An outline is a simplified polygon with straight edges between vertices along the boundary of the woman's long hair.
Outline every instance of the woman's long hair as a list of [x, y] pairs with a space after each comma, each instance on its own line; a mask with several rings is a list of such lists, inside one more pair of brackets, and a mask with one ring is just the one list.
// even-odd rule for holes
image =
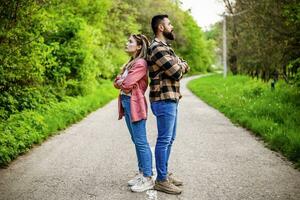
[[145, 35], [141, 34], [132, 34], [131, 36], [137, 41], [137, 45], [141, 45], [141, 49], [139, 49], [135, 55], [123, 66], [122, 73], [124, 72], [126, 68], [129, 69], [130, 69], [135, 61], [141, 58], [146, 59], [147, 55], [148, 48], [150, 43], [148, 39]]

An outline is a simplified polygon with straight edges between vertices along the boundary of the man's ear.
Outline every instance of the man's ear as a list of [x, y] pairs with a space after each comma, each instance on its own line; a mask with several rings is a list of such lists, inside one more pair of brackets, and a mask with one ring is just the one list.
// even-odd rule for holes
[[158, 28], [162, 33], [164, 30], [164, 25], [163, 24], [159, 24], [158, 27]]

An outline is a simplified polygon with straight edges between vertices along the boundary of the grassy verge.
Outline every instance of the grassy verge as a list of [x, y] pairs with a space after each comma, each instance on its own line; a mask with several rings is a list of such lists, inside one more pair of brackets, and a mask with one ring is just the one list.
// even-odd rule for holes
[[75, 122], [80, 120], [89, 113], [104, 105], [118, 95], [118, 91], [114, 89], [111, 82], [105, 80], [94, 93], [86, 96], [73, 98], [69, 98], [62, 102], [56, 103], [51, 103], [48, 105], [44, 105], [42, 109], [38, 110], [29, 110], [13, 115], [6, 121], [0, 123], [0, 166], [4, 166], [11, 162], [15, 158], [19, 155], [27, 151], [35, 144], [39, 144], [47, 138], [55, 133], [59, 130], [63, 129]]
[[214, 76], [205, 77], [191, 81], [188, 85], [189, 89], [203, 100], [223, 113], [235, 123], [237, 123], [249, 129], [258, 136], [262, 137], [271, 149], [280, 152], [290, 160], [296, 163], [296, 167], [300, 168], [300, 93], [299, 89], [281, 82], [277, 83], [275, 91], [270, 89], [270, 84], [245, 76], [229, 76], [225, 79], [220, 75], [212, 75]]

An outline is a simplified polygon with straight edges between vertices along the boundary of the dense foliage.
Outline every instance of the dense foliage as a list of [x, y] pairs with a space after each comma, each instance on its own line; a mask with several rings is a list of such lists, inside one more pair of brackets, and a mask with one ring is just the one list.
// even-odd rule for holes
[[[266, 80], [273, 79], [277, 80], [279, 78], [284, 79], [286, 82], [300, 86], [300, 56], [300, 2], [297, 0], [223, 0], [226, 7], [227, 22], [228, 52], [228, 61], [230, 69], [233, 74], [241, 73], [246, 74]], [[217, 26], [222, 30], [222, 25], [220, 22]], [[221, 48], [222, 43], [219, 42]], [[219, 40], [221, 35], [219, 34]]]
[[152, 38], [152, 33], [150, 27], [150, 20], [153, 15], [167, 13], [174, 25], [177, 38], [173, 45], [177, 52], [188, 61], [192, 69], [192, 73], [199, 71], [204, 72], [210, 69], [213, 59], [213, 42], [205, 40], [203, 33], [189, 13], [181, 10], [178, 1], [164, 0], [147, 0], [143, 1], [121, 0], [50, 0], [0, 0], [0, 165], [7, 164], [18, 155], [26, 151], [34, 144], [39, 143], [55, 132], [80, 119], [88, 112], [116, 97], [117, 93], [107, 81], [115, 77], [124, 63], [129, 59], [123, 50], [128, 37], [131, 33], [143, 33]]
[[276, 90], [270, 90], [269, 85], [262, 81], [253, 79], [248, 76], [243, 76], [239, 75], [235, 76], [229, 76], [225, 79], [220, 75], [211, 76], [202, 78], [191, 81], [188, 86], [195, 94], [208, 103], [222, 112], [233, 121], [251, 130], [266, 141], [271, 149], [282, 152], [285, 156], [296, 163], [299, 168], [300, 166], [300, 137], [299, 133], [300, 127], [300, 102], [299, 104], [300, 92], [293, 86], [289, 85], [282, 81], [279, 81], [278, 86]]
[[193, 72], [202, 71], [208, 71], [213, 61], [213, 42], [203, 39], [203, 33], [189, 13], [181, 10], [178, 1], [160, 0], [133, 1], [129, 0], [122, 1], [100, 0], [95, 1], [89, 0], [54, 0], [50, 1], [42, 0], [14, 0], [10, 1], [0, 0], [0, 104], [0, 119], [5, 120], [12, 114], [27, 109], [35, 109], [52, 101], [58, 102], [63, 100], [66, 96], [86, 95], [94, 91], [99, 85], [98, 81], [102, 79], [111, 79], [118, 73], [121, 66], [128, 58], [124, 51], [124, 45], [130, 33], [142, 32], [150, 38], [153, 34], [150, 28], [150, 21], [152, 16], [159, 13], [168, 13], [174, 25], [177, 38], [174, 47], [179, 54], [188, 60]]

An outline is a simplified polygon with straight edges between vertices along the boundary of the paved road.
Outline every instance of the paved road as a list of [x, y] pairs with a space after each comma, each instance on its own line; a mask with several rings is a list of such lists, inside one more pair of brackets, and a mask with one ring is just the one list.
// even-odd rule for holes
[[[178, 131], [171, 158], [170, 169], [185, 181], [183, 194], [176, 196], [168, 195], [151, 190], [143, 193], [131, 193], [126, 184], [136, 170], [136, 165], [134, 149], [129, 137], [124, 121], [117, 121], [117, 100], [112, 101], [104, 107], [91, 114], [81, 121], [35, 148], [25, 155], [20, 157], [9, 166], [9, 168], [0, 170], [0, 200], [87, 200], [91, 199], [104, 200], [148, 200], [152, 199], [163, 200], [176, 200], [180, 199], [191, 200], [239, 200], [243, 199], [268, 200], [279, 200], [300, 199], [300, 172], [292, 168], [290, 164], [275, 153], [265, 148], [263, 143], [254, 137], [245, 129], [235, 126], [224, 116], [201, 101], [185, 88], [186, 83], [192, 78], [183, 79], [182, 86], [183, 97], [179, 107], [179, 118]], [[150, 110], [147, 125], [151, 146], [155, 145], [156, 130], [155, 121]]]

